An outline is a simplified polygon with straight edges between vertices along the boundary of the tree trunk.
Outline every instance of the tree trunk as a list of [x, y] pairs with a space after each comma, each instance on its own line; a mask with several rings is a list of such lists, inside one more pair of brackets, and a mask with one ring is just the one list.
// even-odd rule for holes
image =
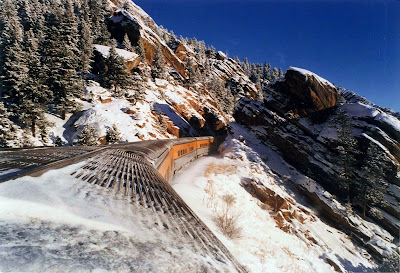
[[65, 120], [66, 116], [66, 111], [65, 102], [62, 103], [62, 107], [61, 116], [62, 120]]
[[350, 186], [348, 180], [346, 183], [347, 198], [347, 202], [350, 203], [351, 199], [350, 201]]
[[32, 119], [31, 125], [31, 129], [33, 137], [36, 137], [36, 119], [34, 116]]
[[363, 200], [362, 215], [362, 219], [365, 219], [366, 215], [366, 193], [367, 189], [365, 187], [364, 189], [363, 196]]

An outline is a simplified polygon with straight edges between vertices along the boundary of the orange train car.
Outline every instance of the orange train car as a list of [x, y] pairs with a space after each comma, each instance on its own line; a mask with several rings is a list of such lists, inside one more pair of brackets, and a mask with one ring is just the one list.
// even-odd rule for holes
[[214, 142], [214, 137], [195, 137], [197, 138], [179, 139], [173, 140], [173, 146], [170, 148], [168, 153], [160, 164], [157, 168], [160, 175], [168, 182], [174, 174], [186, 165], [192, 161], [202, 156], [209, 154], [211, 146]]

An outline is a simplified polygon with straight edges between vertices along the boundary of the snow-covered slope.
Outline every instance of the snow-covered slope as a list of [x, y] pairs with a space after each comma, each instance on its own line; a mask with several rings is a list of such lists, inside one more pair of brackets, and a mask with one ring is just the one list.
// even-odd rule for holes
[[0, 184], [0, 257], [0, 271], [5, 272], [160, 272], [209, 272], [213, 271], [228, 272], [237, 271], [233, 266], [216, 260], [199, 248], [194, 242], [171, 227], [169, 228], [162, 224], [163, 214], [134, 202], [120, 193], [81, 181], [70, 176], [70, 173], [87, 163], [83, 162], [62, 169], [51, 171], [38, 178], [26, 177]]
[[[235, 257], [251, 272], [301, 272], [362, 271], [372, 269], [371, 257], [366, 252], [352, 242], [350, 237], [326, 223], [320, 220], [317, 213], [302, 205], [302, 198], [290, 190], [284, 187], [284, 182], [277, 176], [273, 174], [267, 165], [263, 164], [259, 155], [253, 149], [234, 139], [226, 141], [222, 146], [222, 157], [201, 159], [190, 166], [171, 182], [174, 188], [228, 248]], [[230, 238], [216, 225], [216, 218], [220, 212], [225, 210], [224, 198], [228, 195], [234, 196], [235, 202], [231, 204], [229, 213], [236, 221], [235, 223], [240, 230], [237, 238]], [[303, 210], [303, 217], [287, 219], [287, 210], [283, 207], [277, 210], [269, 204], [277, 195], [287, 200], [293, 200], [292, 211], [297, 211], [299, 216]], [[263, 202], [258, 198], [252, 187], [251, 183], [267, 188], [275, 197]], [[284, 165], [285, 163], [280, 157], [272, 159], [274, 165]], [[285, 218], [284, 222], [279, 218], [282, 212]], [[236, 133], [241, 133], [240, 126], [235, 129]]]

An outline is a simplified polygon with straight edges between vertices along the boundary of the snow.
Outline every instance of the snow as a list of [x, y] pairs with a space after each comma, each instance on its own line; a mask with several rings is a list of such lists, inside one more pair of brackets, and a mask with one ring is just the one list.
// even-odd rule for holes
[[[116, 51], [118, 55], [126, 60], [130, 60], [138, 58], [138, 54], [137, 54], [133, 52], [122, 49], [118, 49], [117, 47]], [[109, 56], [109, 52], [111, 47], [102, 45], [95, 44], [94, 47], [95, 49], [103, 55], [103, 57], [107, 58]]]
[[356, 117], [376, 117], [379, 113], [379, 111], [375, 108], [369, 105], [364, 104], [362, 103], [358, 102], [356, 103], [352, 103], [344, 104], [342, 107], [343, 109], [347, 111], [349, 115]]
[[136, 141], [140, 140], [136, 135], [137, 132], [135, 124], [131, 116], [123, 112], [123, 110], [130, 107], [130, 104], [125, 100], [116, 99], [106, 104], [95, 104], [88, 109], [83, 111], [82, 115], [75, 123], [76, 126], [80, 126], [80, 130], [76, 131], [74, 139], [77, 139], [77, 136], [84, 127], [89, 124], [95, 127], [98, 136], [105, 136], [107, 129], [112, 127], [114, 123], [121, 132], [121, 141]]
[[336, 89], [336, 87], [331, 83], [327, 80], [323, 78], [312, 72], [305, 69], [294, 67], [289, 67], [289, 70], [293, 70], [299, 72], [307, 77], [308, 76], [312, 76], [317, 79], [321, 83], [329, 85], [331, 87]]
[[50, 171], [38, 178], [24, 177], [0, 184], [0, 257], [0, 271], [27, 272], [87, 272], [91, 271], [102, 272], [188, 272], [233, 271], [233, 269], [208, 257], [198, 254], [189, 241], [173, 230], [166, 229], [161, 225], [154, 225], [158, 218], [157, 213], [131, 202], [129, 198], [101, 187], [88, 184], [69, 176], [71, 172], [86, 163], [82, 162], [62, 169]]
[[54, 115], [53, 114], [45, 113], [45, 117], [52, 125], [49, 129], [49, 136], [50, 140], [54, 143], [56, 137], [60, 137], [63, 143], [68, 143], [68, 136], [72, 134], [73, 134], [73, 128], [67, 126], [66, 124], [71, 116], [73, 115], [71, 114], [66, 114], [66, 118], [67, 119], [63, 120], [61, 118]]
[[378, 146], [381, 150], [385, 151], [385, 152], [389, 158], [390, 158], [394, 157], [392, 156], [390, 151], [383, 145], [377, 140], [376, 140], [370, 136], [364, 133], [362, 133], [363, 138], [364, 137]]
[[217, 54], [221, 56], [223, 59], [227, 59], [227, 57], [225, 53], [221, 51], [218, 51]]
[[375, 117], [375, 121], [376, 120], [380, 121], [389, 125], [398, 132], [400, 133], [400, 120], [396, 118], [395, 117], [382, 112]]
[[[114, 123], [120, 132], [122, 142], [128, 141], [129, 142], [143, 140], [156, 139], [168, 137], [165, 132], [161, 132], [157, 129], [157, 125], [154, 123], [151, 104], [147, 103], [146, 101], [138, 102], [134, 105], [124, 99], [114, 99], [109, 103], [104, 104], [100, 103], [90, 104], [89, 108], [83, 111], [82, 115], [73, 123], [78, 129], [73, 135], [72, 139], [76, 140], [82, 129], [89, 124], [95, 128], [99, 137], [106, 135], [107, 129], [112, 127]], [[129, 108], [134, 114], [125, 113]]]
[[[349, 237], [318, 219], [317, 215], [311, 214], [311, 219], [304, 224], [294, 221], [295, 233], [288, 233], [278, 228], [273, 217], [274, 213], [268, 207], [250, 194], [244, 187], [246, 181], [254, 181], [267, 187], [281, 196], [298, 199], [299, 197], [291, 195], [290, 191], [280, 186], [278, 179], [261, 160], [261, 156], [249, 147], [237, 140], [229, 140], [221, 145], [222, 157], [208, 157], [200, 159], [190, 165], [171, 182], [175, 190], [227, 247], [238, 260], [243, 265], [251, 272], [333, 272], [333, 267], [326, 262], [328, 258], [340, 267], [354, 271], [362, 271], [372, 266], [364, 256], [360, 254], [361, 250], [353, 244]], [[233, 194], [236, 200], [232, 209], [238, 216], [238, 225], [242, 228], [240, 237], [233, 239], [226, 237], [217, 226], [215, 222], [215, 215], [222, 207], [222, 195]], [[226, 171], [222, 173], [210, 173], [209, 167], [219, 166]], [[317, 244], [310, 243], [306, 238], [305, 234], [310, 234], [317, 240]], [[237, 134], [243, 133], [237, 123], [232, 130]], [[255, 142], [257, 139], [245, 137], [246, 141]], [[312, 211], [297, 203], [297, 207]], [[275, 160], [280, 161], [276, 158], [271, 157], [267, 161]]]
[[156, 86], [160, 87], [165, 88], [168, 86], [169, 82], [167, 80], [156, 78], [155, 81]]
[[385, 124], [392, 128], [400, 134], [400, 120], [395, 117], [380, 110], [370, 105], [367, 105], [360, 102], [356, 102], [358, 103], [350, 103], [342, 105], [343, 109], [344, 109], [351, 115], [355, 117], [362, 118], [373, 118], [377, 121]]
[[111, 95], [110, 91], [100, 86], [100, 84], [94, 81], [89, 81], [89, 83], [85, 86], [84, 95], [85, 99], [89, 101], [94, 101], [98, 102], [100, 99], [101, 98], [111, 97]]

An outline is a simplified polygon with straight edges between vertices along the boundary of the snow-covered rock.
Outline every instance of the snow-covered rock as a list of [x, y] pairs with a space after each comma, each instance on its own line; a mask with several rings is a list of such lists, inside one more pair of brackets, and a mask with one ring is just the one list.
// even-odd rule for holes
[[[119, 56], [123, 58], [127, 67], [129, 71], [138, 66], [140, 62], [140, 58], [139, 55], [133, 52], [122, 49], [117, 48], [116, 51]], [[94, 47], [95, 51], [99, 52], [103, 57], [103, 58], [107, 58], [109, 55], [110, 47], [108, 46], [101, 45], [96, 44]]]
[[301, 116], [306, 116], [312, 113], [326, 109], [332, 108], [338, 104], [340, 96], [335, 86], [333, 86], [330, 82], [311, 72], [303, 69], [291, 67], [286, 72], [284, 78], [271, 84], [265, 91], [265, 101], [269, 106], [271, 108], [283, 114], [291, 112], [289, 113], [297, 114]]

